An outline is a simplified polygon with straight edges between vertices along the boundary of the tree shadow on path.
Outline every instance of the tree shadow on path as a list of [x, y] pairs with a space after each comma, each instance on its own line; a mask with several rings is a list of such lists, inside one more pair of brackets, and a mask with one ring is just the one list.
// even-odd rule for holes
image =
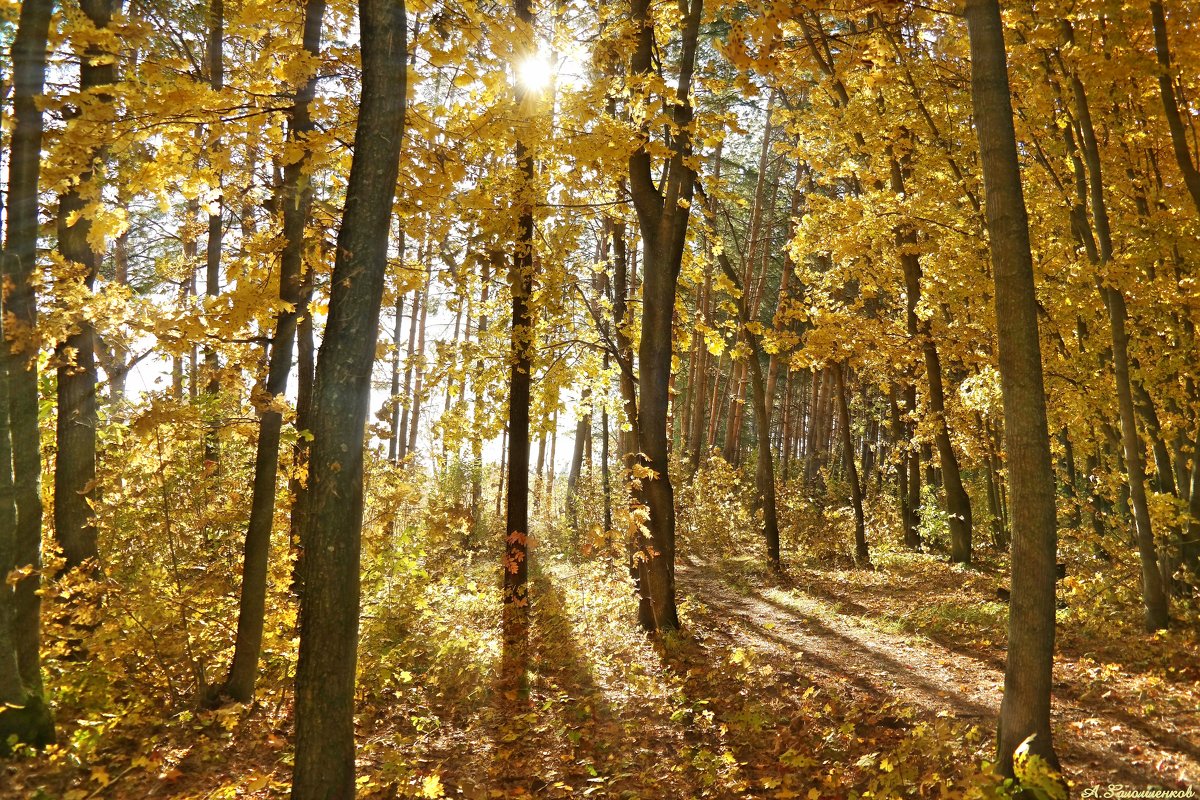
[[[816, 671], [832, 680], [848, 684], [874, 698], [895, 698], [927, 715], [978, 719], [982, 728], [991, 729], [1002, 696], [1003, 666], [985, 655], [912, 637], [890, 634], [869, 623], [886, 617], [836, 596], [837, 608], [810, 598], [829, 595], [788, 585], [798, 604], [782, 603], [760, 587], [747, 587], [744, 594], [737, 593], [703, 567], [681, 568], [681, 583], [720, 616], [736, 622], [737, 631], [757, 641], [760, 646], [790, 655], [800, 673]], [[1083, 774], [1076, 777], [1099, 782], [1123, 781], [1132, 786], [1168, 781], [1174, 776], [1195, 776], [1197, 747], [1183, 738], [1155, 727], [1152, 722], [1118, 709], [1085, 705], [1074, 687], [1056, 686], [1057, 742], [1065, 761]], [[1171, 754], [1170, 762], [1152, 766], [1142, 756], [1149, 747]], [[1103, 735], [1084, 735], [1085, 722]]]
[[[486, 781], [487, 797], [576, 797], [587, 791], [599, 797], [618, 797], [630, 792], [651, 797], [644, 783], [666, 773], [678, 774], [683, 767], [666, 747], [640, 748], [635, 733], [668, 721], [655, 719], [653, 709], [642, 719], [633, 703], [627, 706], [612, 686], [622, 679], [598, 681], [597, 666], [586, 659], [566, 597], [548, 573], [533, 569], [529, 638], [524, 652], [511, 652], [499, 677], [494, 708], [494, 747]], [[613, 696], [622, 702], [614, 706]]]

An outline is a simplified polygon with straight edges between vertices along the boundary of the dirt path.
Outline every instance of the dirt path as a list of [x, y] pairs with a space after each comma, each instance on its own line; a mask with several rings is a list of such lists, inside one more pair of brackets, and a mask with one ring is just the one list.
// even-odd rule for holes
[[[928, 718], [949, 716], [974, 722], [990, 736], [1002, 695], [1003, 665], [992, 653], [971, 654], [964, 648], [951, 649], [923, 636], [888, 632], [862, 613], [847, 613], [801, 587], [765, 587], [754, 581], [736, 588], [711, 569], [698, 564], [679, 566], [679, 589], [715, 627], [718, 635], [745, 643], [794, 664], [794, 670], [820, 683], [828, 681], [873, 700], [898, 699]], [[1195, 728], [1179, 733], [1179, 720], [1140, 718], [1110, 704], [1083, 701], [1089, 687], [1063, 681], [1061, 665], [1056, 669], [1055, 732], [1057, 749], [1077, 787], [1121, 782], [1131, 787], [1158, 785], [1185, 787], [1200, 782], [1200, 749]]]

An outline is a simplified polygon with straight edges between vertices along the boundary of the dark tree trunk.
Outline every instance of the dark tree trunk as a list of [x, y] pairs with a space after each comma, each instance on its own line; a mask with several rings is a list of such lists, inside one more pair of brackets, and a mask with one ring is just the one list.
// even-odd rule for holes
[[[393, 331], [393, 348], [391, 370], [390, 392], [388, 462], [396, 465], [399, 460], [398, 448], [400, 416], [400, 381], [402, 357], [400, 344], [405, 303], [405, 294], [398, 288], [396, 298]], [[400, 250], [403, 259], [403, 245]]]
[[[431, 263], [426, 263], [425, 284], [418, 296], [420, 301], [420, 313], [417, 331], [415, 373], [411, 396], [412, 407], [407, 444], [405, 451], [406, 456], [415, 456], [416, 448], [419, 432], [419, 424], [421, 411], [425, 363], [425, 340], [429, 295], [432, 277]], [[426, 259], [431, 259], [431, 253], [427, 251]], [[414, 305], [414, 315], [416, 310]]]
[[[915, 440], [916, 421], [914, 417], [906, 424], [908, 453], [907, 457], [909, 505], [911, 528], [905, 533], [906, 544], [920, 550], [923, 544], [920, 533], [922, 510], [922, 490], [921, 449]], [[910, 415], [916, 415], [916, 387], [910, 384], [905, 389], [903, 396], [905, 404], [905, 412]]]
[[[219, 297], [221, 285], [221, 259], [224, 233], [222, 216], [225, 200], [222, 193], [216, 200], [216, 211], [208, 215], [207, 228], [205, 294], [211, 298]], [[223, 50], [224, 36], [224, 0], [210, 0], [206, 59], [209, 72], [209, 83], [212, 90], [221, 91], [224, 85]], [[220, 390], [219, 357], [214, 347], [208, 345], [204, 350], [204, 360], [207, 379], [205, 391], [214, 406], [206, 409], [209, 416], [216, 413], [215, 402]], [[204, 443], [206, 460], [217, 464], [219, 460], [219, 427], [215, 419], [206, 434]], [[210, 152], [218, 153], [223, 147], [220, 137], [216, 136], [209, 146]]]
[[[709, 404], [708, 423], [706, 438], [707, 447], [710, 451], [716, 447], [720, 428], [721, 415], [720, 411], [723, 406], [720, 402], [723, 395], [722, 388], [722, 376], [724, 361], [723, 351], [718, 357], [713, 371], [712, 394]], [[728, 390], [728, 381], [724, 385]]]
[[1055, 631], [1056, 513], [1037, 316], [1037, 305], [1027, 216], [1021, 183], [1000, 9], [997, 0], [967, 0], [966, 15], [970, 42], [973, 107], [986, 195], [985, 204], [995, 291], [998, 347], [1012, 503], [1013, 527], [1009, 646], [998, 732], [998, 770], [1006, 776], [1013, 776], [1013, 754], [1028, 739], [1030, 751], [1058, 767], [1049, 720]]
[[[1188, 505], [1189, 515], [1185, 538], [1181, 545], [1181, 555], [1184, 562], [1191, 571], [1191, 580], [1194, 587], [1200, 580], [1200, 452], [1194, 452], [1192, 458], [1192, 465], [1189, 478], [1190, 486], [1190, 493]], [[1200, 430], [1195, 441], [1200, 442]]]
[[362, 92], [352, 162], [331, 283], [329, 313], [317, 363], [311, 419], [313, 437], [304, 531], [303, 589], [300, 610], [300, 646], [296, 680], [296, 744], [292, 796], [296, 800], [352, 800], [355, 794], [354, 697], [360, 590], [359, 568], [363, 509], [363, 444], [387, 258], [389, 222], [396, 188], [405, 120], [407, 27], [404, 3], [393, 0], [361, 0], [359, 7], [362, 57]]
[[1145, 626], [1148, 631], [1164, 629], [1169, 625], [1169, 611], [1156, 551], [1145, 485], [1145, 460], [1143, 444], [1136, 428], [1135, 412], [1130, 385], [1128, 350], [1127, 312], [1123, 292], [1110, 288], [1106, 293], [1113, 344], [1113, 362], [1121, 421], [1121, 441], [1124, 453], [1129, 499], [1133, 509], [1137, 546], [1141, 565]]
[[43, 118], [39, 105], [45, 80], [47, 40], [53, 2], [31, 0], [21, 4], [17, 33], [12, 46], [14, 120], [10, 145], [7, 226], [3, 269], [8, 295], [3, 324], [8, 328], [5, 339], [0, 341], [0, 366], [7, 375], [15, 524], [12, 530], [13, 563], [17, 568], [32, 567], [33, 571], [17, 582], [13, 590], [13, 641], [24, 690], [40, 697], [42, 690], [40, 662], [40, 586], [42, 519], [40, 441], [38, 423], [38, 374], [36, 349], [5, 346], [5, 341], [22, 341], [37, 324], [37, 302], [35, 285], [38, 232], [38, 194]]
[[995, 453], [990, 424], [985, 424], [981, 415], [977, 414], [976, 418], [980, 433], [984, 441], [986, 454], [985, 473], [987, 487], [989, 512], [992, 517], [991, 523], [993, 542], [994, 546], [999, 549], [1006, 548], [1008, 543], [1006, 531], [1004, 525], [1004, 518], [1001, 495], [1002, 489], [999, 470], [998, 458]]
[[[693, 474], [698, 470], [706, 444], [707, 419], [704, 412], [708, 401], [708, 386], [709, 354], [704, 336], [697, 331], [695, 338], [696, 356], [694, 360], [694, 371], [691, 379], [689, 453], [689, 469]], [[706, 273], [700, 292], [697, 313], [698, 320], [709, 324], [709, 303], [711, 292], [711, 274]]]
[[1196, 210], [1200, 213], [1200, 172], [1195, 165], [1187, 141], [1188, 131], [1181, 114], [1173, 83], [1172, 62], [1165, 13], [1161, 0], [1151, 0], [1150, 5], [1157, 60], [1160, 66], [1158, 77], [1161, 98], [1171, 137], [1173, 151]]
[[[62, 547], [66, 570], [73, 569], [98, 556], [95, 526], [90, 505], [95, 496], [97, 405], [96, 337], [93, 322], [80, 312], [74, 319], [75, 331], [56, 346], [57, 404], [54, 512], [55, 536]], [[92, 293], [102, 254], [94, 250], [88, 239], [92, 225], [84, 212], [90, 203], [85, 197], [94, 178], [93, 162], [103, 159], [103, 143], [111, 133], [110, 112], [111, 94], [102, 89], [116, 82], [115, 62], [105, 49], [92, 45], [80, 52], [80, 92], [94, 94], [105, 102], [105, 106], [81, 112], [78, 122], [90, 133], [93, 149], [87, 152], [76, 183], [60, 198], [57, 222], [59, 252], [73, 271], [63, 282], [81, 284], [86, 294]], [[80, 4], [84, 14], [99, 31], [108, 27], [113, 11], [113, 0], [85, 0]]]
[[[802, 208], [803, 194], [801, 188], [801, 181], [803, 173], [803, 161], [798, 159], [788, 215], [788, 242], [794, 237], [797, 220]], [[778, 321], [781, 312], [785, 311], [790, 299], [789, 291], [790, 281], [795, 268], [789, 249], [785, 249], [785, 256], [777, 298], [775, 316]], [[766, 389], [769, 419], [773, 418], [778, 379], [780, 372], [780, 362], [784, 360], [784, 353], [774, 353], [769, 356]], [[790, 330], [794, 325], [788, 321], [783, 326]]]
[[870, 567], [868, 546], [865, 535], [865, 519], [861, 487], [857, 468], [855, 462], [853, 440], [851, 435], [849, 409], [844, 374], [844, 365], [838, 364], [833, 367], [837, 388], [837, 397], [842, 445], [848, 474], [847, 481], [849, 485], [855, 521], [855, 562], [860, 567]]
[[292, 452], [292, 474], [289, 479], [289, 489], [292, 499], [289, 540], [295, 555], [292, 578], [292, 589], [298, 596], [301, 590], [303, 569], [302, 565], [303, 553], [302, 532], [305, 526], [306, 496], [311, 485], [309, 479], [299, 477], [307, 471], [310, 449], [308, 437], [312, 430], [312, 409], [315, 373], [315, 334], [311, 310], [314, 277], [310, 269], [305, 271], [302, 281], [301, 300], [299, 305], [300, 313], [297, 324], [297, 391], [295, 428], [298, 433]]
[[534, 486], [534, 500], [536, 505], [540, 507], [542, 500], [542, 496], [544, 489], [544, 477], [546, 450], [546, 431], [542, 430], [538, 437], [538, 452], [534, 474], [535, 485]]
[[498, 482], [495, 506], [497, 519], [503, 511], [503, 503], [505, 495], [507, 461], [509, 452], [508, 443], [508, 429], [506, 425], [502, 432], [501, 445], [501, 461], [498, 473]]
[[[928, 320], [921, 320], [914, 311], [920, 301], [922, 271], [919, 256], [904, 248], [916, 245], [915, 231], [900, 229], [897, 234], [897, 243], [901, 249], [900, 259], [905, 278], [910, 334], [917, 336], [924, 358], [928, 388], [929, 411], [934, 417], [934, 438], [941, 467], [950, 532], [952, 562], [970, 564], [972, 552], [972, 516], [969, 498], [963, 486], [957, 457], [952, 444], [946, 418], [942, 369], [939, 355]], [[905, 190], [900, 164], [892, 159], [892, 188], [899, 193]]]
[[[605, 536], [613, 529], [611, 490], [610, 465], [610, 436], [608, 412], [606, 406], [601, 413], [601, 474], [603, 498], [603, 523]], [[605, 367], [607, 367], [607, 352], [605, 358]]]
[[[556, 454], [558, 423], [558, 409], [555, 408], [551, 421], [549, 462], [547, 472], [547, 483], [546, 492], [549, 498], [553, 500], [554, 489]], [[590, 436], [585, 441], [585, 449], [584, 462], [587, 466], [589, 476], [590, 475], [592, 459], [592, 450]]]
[[[641, 478], [637, 497], [649, 512], [647, 540], [639, 543], [639, 556], [643, 559], [652, 615], [639, 621], [646, 629], [670, 630], [678, 628], [674, 581], [675, 511], [668, 466], [667, 419], [671, 373], [674, 300], [686, 238], [695, 172], [691, 165], [692, 143], [690, 129], [692, 118], [691, 89], [703, 0], [691, 0], [684, 13], [678, 81], [672, 107], [674, 130], [666, 181], [661, 191], [655, 182], [650, 153], [643, 140], [629, 157], [630, 190], [643, 238], [643, 307], [639, 356], [638, 397], [639, 444], [644, 467], [651, 472]], [[631, 13], [636, 39], [630, 65], [631, 76], [639, 80], [655, 74], [654, 53], [655, 30], [648, 0], [632, 0]]]
[[911, 459], [909, 455], [908, 428], [901, 415], [895, 386], [893, 386], [889, 399], [893, 443], [898, 457], [896, 461], [897, 493], [900, 508], [905, 547], [915, 550], [920, 549], [919, 521], [916, 517], [909, 488], [910, 470]]
[[759, 357], [761, 344], [753, 334], [747, 333], [747, 337], [754, 340], [748, 363], [751, 375], [752, 391], [757, 438], [756, 485], [764, 516], [763, 531], [767, 549], [768, 560], [775, 569], [781, 569], [780, 538], [777, 511], [774, 464], [769, 433], [770, 411], [765, 379]]
[[804, 451], [805, 461], [803, 479], [806, 488], [812, 487], [819, 472], [820, 465], [817, 457], [818, 441], [818, 431], [824, 425], [821, 413], [823, 406], [826, 382], [826, 372], [818, 369], [812, 376], [807, 428], [804, 439]]
[[[398, 439], [398, 460], [403, 461], [408, 453], [409, 431], [409, 423], [412, 404], [412, 396], [411, 392], [414, 364], [414, 355], [416, 351], [418, 317], [418, 308], [421, 302], [422, 289], [417, 289], [413, 291], [412, 308], [410, 319], [405, 367], [401, 388], [399, 401], [401, 405], [401, 409]], [[418, 248], [419, 257], [424, 257], [425, 244]]]
[[[276, 499], [283, 399], [291, 370], [298, 317], [301, 313], [304, 239], [312, 200], [312, 190], [307, 168], [310, 153], [304, 148], [300, 159], [286, 166], [277, 206], [282, 209], [284, 242], [280, 263], [280, 300], [283, 307], [277, 318], [271, 348], [257, 445], [250, 514], [245, 543], [238, 623], [233, 660], [220, 693], [238, 702], [250, 702], [254, 693], [262, 644], [270, 546]], [[316, 87], [316, 74], [295, 90], [288, 126], [288, 141], [302, 144], [314, 128], [309, 109]], [[325, 0], [306, 0], [302, 43], [306, 52], [318, 60]]]
[[[477, 532], [482, 525], [483, 507], [482, 416], [486, 392], [486, 387], [480, 385], [476, 376], [472, 430], [472, 471], [471, 510], [473, 522]], [[476, 336], [479, 349], [482, 350], [489, 324], [487, 312], [492, 263], [491, 257], [481, 258], [481, 280], [480, 313]], [[480, 358], [476, 363], [475, 376], [483, 375], [483, 362]]]
[[[629, 331], [632, 324], [628, 301], [631, 288], [628, 254], [625, 239], [625, 222], [605, 220], [612, 243], [613, 293], [613, 313], [615, 332], [616, 355], [620, 371], [619, 386], [625, 418], [631, 431], [621, 433], [620, 442], [623, 476], [633, 466], [640, 438], [636, 378], [634, 371], [632, 340]], [[654, 615], [649, 592], [645, 560], [639, 557], [639, 542], [631, 536], [627, 544], [627, 561], [630, 577], [634, 582], [639, 601], [639, 619], [644, 626], [653, 624]]]
[[[573, 528], [577, 526], [577, 509], [578, 501], [576, 495], [577, 487], [581, 472], [587, 443], [592, 434], [592, 417], [590, 413], [579, 418], [576, 429], [568, 480], [565, 502], [568, 514]], [[582, 400], [587, 403], [591, 391], [585, 389]]]
[[[505, 647], [510, 648], [528, 635], [528, 507], [530, 452], [530, 400], [534, 345], [534, 322], [530, 303], [534, 286], [534, 215], [533, 210], [534, 160], [519, 132], [513, 154], [519, 173], [519, 184], [512, 201], [516, 211], [517, 229], [508, 276], [512, 302], [510, 346], [508, 478], [503, 575]], [[533, 17], [532, 0], [514, 0], [514, 9], [521, 28], [523, 55], [533, 51]], [[518, 80], [515, 91], [515, 100], [519, 113], [527, 113], [528, 88]]]

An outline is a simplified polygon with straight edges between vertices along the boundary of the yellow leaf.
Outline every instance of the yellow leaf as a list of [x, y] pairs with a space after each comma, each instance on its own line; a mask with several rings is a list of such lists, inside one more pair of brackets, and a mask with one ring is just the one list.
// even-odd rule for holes
[[422, 796], [430, 800], [436, 800], [444, 796], [444, 789], [439, 776], [435, 774], [426, 777], [423, 782], [422, 789]]

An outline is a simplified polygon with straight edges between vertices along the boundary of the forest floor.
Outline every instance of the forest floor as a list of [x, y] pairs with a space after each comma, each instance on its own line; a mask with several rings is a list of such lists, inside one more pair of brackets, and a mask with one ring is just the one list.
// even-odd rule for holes
[[[501, 653], [493, 592], [483, 589], [492, 566], [482, 563], [428, 589], [410, 616], [388, 617], [383, 610], [396, 608], [396, 586], [384, 586], [365, 608], [359, 729], [359, 797], [719, 798], [980, 797], [996, 785], [987, 765], [1002, 688], [1006, 607], [995, 596], [1004, 574], [987, 563], [967, 571], [929, 555], [894, 553], [877, 556], [873, 572], [795, 561], [779, 576], [750, 558], [683, 561], [677, 574], [683, 632], [661, 641], [635, 630], [635, 602], [618, 561], [547, 556], [536, 562], [529, 647], [516, 666]], [[1063, 611], [1055, 681], [1055, 738], [1075, 795], [1093, 784], [1200, 789], [1200, 669], [1194, 630], [1150, 636], [1069, 625], [1070, 606]], [[171, 722], [117, 719], [84, 764], [30, 757], [0, 767], [0, 796], [62, 800], [102, 798], [192, 798], [285, 797], [290, 769], [290, 701], [261, 701], [253, 706], [173, 716]]]

